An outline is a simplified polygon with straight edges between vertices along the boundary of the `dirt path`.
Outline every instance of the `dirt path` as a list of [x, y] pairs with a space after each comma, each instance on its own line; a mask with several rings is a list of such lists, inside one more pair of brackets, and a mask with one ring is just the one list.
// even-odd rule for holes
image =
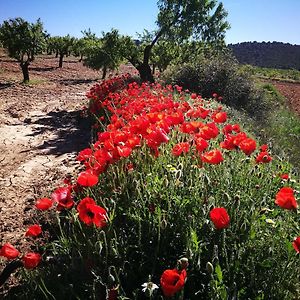
[[[26, 248], [24, 234], [27, 225], [31, 223], [31, 216], [33, 205], [38, 197], [48, 196], [55, 186], [62, 183], [62, 179], [68, 174], [73, 172], [78, 165], [75, 160], [78, 151], [88, 146], [90, 141], [89, 128], [87, 122], [81, 118], [81, 108], [88, 103], [85, 94], [100, 75], [96, 72], [84, 67], [74, 59], [68, 59], [62, 69], [56, 69], [57, 59], [45, 57], [39, 58], [31, 67], [30, 74], [34, 84], [30, 85], [21, 84], [21, 73], [17, 64], [13, 62], [2, 54], [0, 58], [0, 191], [0, 246], [7, 242], [11, 243], [21, 250]], [[6, 262], [0, 258], [0, 271]]]

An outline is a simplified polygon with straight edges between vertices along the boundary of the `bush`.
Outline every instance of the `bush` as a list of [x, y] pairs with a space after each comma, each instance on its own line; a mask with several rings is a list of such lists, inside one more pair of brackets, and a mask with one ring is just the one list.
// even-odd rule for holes
[[200, 55], [196, 61], [170, 67], [162, 76], [162, 78], [167, 84], [178, 85], [192, 92], [196, 92], [206, 98], [211, 97], [215, 93], [222, 96], [226, 104], [241, 108], [250, 108], [249, 99], [254, 92], [253, 84], [246, 72], [242, 72], [239, 70], [239, 66], [236, 60], [228, 54], [221, 54], [208, 57], [201, 56]]

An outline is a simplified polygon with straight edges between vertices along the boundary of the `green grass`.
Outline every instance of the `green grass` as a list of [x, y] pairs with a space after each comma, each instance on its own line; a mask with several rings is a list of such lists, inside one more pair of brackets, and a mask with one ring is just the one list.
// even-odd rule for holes
[[39, 85], [44, 83], [48, 81], [45, 79], [33, 79], [26, 82], [23, 82], [23, 84], [31, 86], [35, 85]]
[[242, 71], [245, 71], [249, 73], [258, 78], [264, 79], [268, 79], [284, 81], [291, 82], [300, 82], [300, 71], [293, 69], [282, 69], [266, 68], [248, 65], [242, 65], [241, 68]]
[[254, 106], [256, 108], [252, 110], [250, 115], [249, 112], [228, 107], [227, 109], [229, 110], [236, 120], [245, 126], [251, 132], [255, 132], [256, 136], [260, 139], [262, 143], [268, 143], [274, 154], [278, 155], [292, 163], [295, 169], [299, 172], [300, 170], [300, 118], [287, 106], [285, 98], [280, 94], [272, 84], [257, 83], [257, 87], [260, 93], [259, 100], [255, 99], [255, 103], [251, 103], [253, 99], [249, 99], [250, 106]]

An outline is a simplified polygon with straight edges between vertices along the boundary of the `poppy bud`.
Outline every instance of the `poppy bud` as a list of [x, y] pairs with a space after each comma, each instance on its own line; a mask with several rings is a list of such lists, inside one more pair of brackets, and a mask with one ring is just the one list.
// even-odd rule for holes
[[109, 274], [108, 279], [108, 285], [112, 287], [112, 285], [113, 287], [116, 281], [115, 278], [112, 274]]
[[213, 274], [214, 270], [214, 268], [212, 264], [213, 263], [207, 262], [206, 267], [206, 269], [209, 274]]
[[161, 223], [161, 228], [164, 229], [167, 227], [167, 222], [164, 218]]
[[179, 259], [178, 262], [178, 270], [182, 270], [187, 268], [189, 264], [188, 261], [188, 259], [184, 257], [184, 258]]

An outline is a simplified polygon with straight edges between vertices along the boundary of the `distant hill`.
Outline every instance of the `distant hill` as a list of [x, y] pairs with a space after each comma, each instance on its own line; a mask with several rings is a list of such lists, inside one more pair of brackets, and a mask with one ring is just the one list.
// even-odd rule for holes
[[300, 45], [293, 45], [288, 43], [276, 42], [243, 42], [236, 44], [229, 44], [228, 47], [232, 50], [234, 55], [240, 63], [244, 64], [248, 64], [263, 67], [267, 67], [285, 69], [295, 69], [300, 70]]

